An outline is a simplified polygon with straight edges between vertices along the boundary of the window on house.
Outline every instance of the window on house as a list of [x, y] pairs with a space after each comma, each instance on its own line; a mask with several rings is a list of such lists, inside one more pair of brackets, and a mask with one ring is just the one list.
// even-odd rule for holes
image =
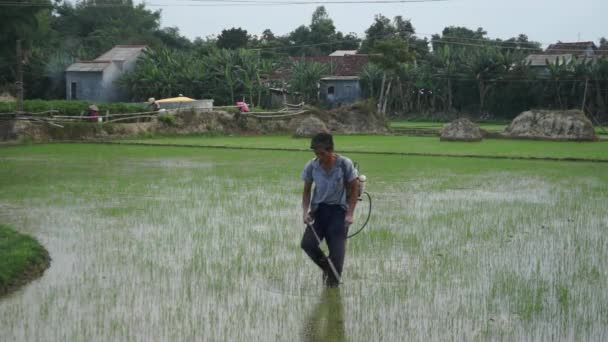
[[71, 86], [70, 97], [71, 100], [76, 100], [77, 98], [77, 83], [75, 82], [71, 82]]
[[327, 93], [330, 94], [334, 94], [335, 90], [334, 86], [329, 86], [331, 87], [328, 87]]

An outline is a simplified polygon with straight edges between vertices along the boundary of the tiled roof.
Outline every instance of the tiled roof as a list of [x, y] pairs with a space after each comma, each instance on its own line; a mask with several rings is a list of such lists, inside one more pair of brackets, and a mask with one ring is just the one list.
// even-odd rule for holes
[[113, 48], [95, 59], [96, 61], [99, 60], [122, 61], [131, 60], [137, 58], [141, 51], [147, 47], [144, 45], [118, 45]]
[[583, 55], [588, 49], [595, 50], [597, 49], [596, 45], [592, 42], [579, 42], [571, 43], [557, 42], [559, 43], [549, 45], [544, 54], [561, 54], [572, 53], [576, 55]]
[[[329, 67], [329, 72], [326, 76], [358, 76], [366, 65], [370, 62], [369, 55], [359, 54], [361, 55], [329, 56], [304, 57], [304, 60], [308, 62], [314, 62], [330, 66]], [[271, 80], [286, 80], [290, 78], [292, 73], [291, 62], [296, 62], [302, 59], [302, 57], [291, 57], [283, 61], [282, 65], [274, 70], [272, 74], [266, 76], [265, 78]]]
[[112, 63], [108, 61], [80, 61], [69, 66], [65, 71], [72, 72], [101, 72]]
[[310, 60], [319, 63], [329, 65], [330, 71], [330, 75], [335, 76], [357, 76], [362, 71], [364, 66], [369, 63], [369, 55], [344, 55], [346, 56], [338, 57], [323, 56], [319, 57], [310, 57]]

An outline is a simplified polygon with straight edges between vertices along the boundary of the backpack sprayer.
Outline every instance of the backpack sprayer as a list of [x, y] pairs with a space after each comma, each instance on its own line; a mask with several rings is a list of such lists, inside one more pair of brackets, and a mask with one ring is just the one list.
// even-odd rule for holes
[[366, 197], [369, 204], [367, 216], [364, 222], [358, 230], [351, 234], [346, 237], [349, 239], [355, 236], [361, 232], [365, 228], [368, 223], [371, 216], [372, 206], [372, 200], [371, 195], [367, 192], [365, 192], [365, 187], [367, 179], [365, 175], [359, 173], [359, 167], [358, 163], [355, 163], [355, 168], [357, 171], [359, 184], [358, 193], [358, 201], [361, 202], [365, 199], [363, 198]]

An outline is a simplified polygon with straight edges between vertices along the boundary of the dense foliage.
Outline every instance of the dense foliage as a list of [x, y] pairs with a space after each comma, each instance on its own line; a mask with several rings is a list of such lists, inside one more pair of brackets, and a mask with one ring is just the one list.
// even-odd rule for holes
[[[134, 4], [132, 0], [101, 0], [72, 3], [63, 1], [31, 0], [36, 6], [3, 6], [0, 21], [3, 34], [0, 38], [0, 91], [15, 92], [15, 41], [22, 38], [25, 55], [24, 62], [26, 98], [56, 99], [65, 97], [64, 69], [77, 59], [92, 59], [118, 44], [145, 44], [150, 47], [132, 72], [119, 81], [134, 101], [182, 95], [198, 98], [213, 98], [216, 104], [232, 104], [237, 100], [244, 100], [256, 106], [266, 106], [270, 101], [269, 88], [285, 88], [300, 95], [307, 103], [316, 103], [317, 78], [327, 73], [329, 68], [300, 58], [304, 56], [325, 56], [337, 49], [354, 50], [371, 55], [372, 63], [366, 66], [360, 75], [364, 94], [376, 104], [377, 110], [395, 116], [464, 113], [486, 117], [508, 119], [524, 110], [532, 108], [582, 108], [604, 120], [608, 120], [608, 60], [574, 61], [547, 65], [545, 74], [536, 73], [525, 61], [526, 55], [542, 52], [540, 44], [531, 40], [524, 34], [505, 40], [489, 38], [483, 28], [448, 27], [430, 39], [418, 37], [411, 21], [398, 16], [391, 19], [377, 14], [363, 37], [338, 31], [325, 8], [321, 6], [316, 9], [308, 25], [300, 25], [284, 36], [277, 36], [269, 28], [257, 37], [241, 28], [225, 28], [215, 37], [187, 39], [174, 27], [160, 28], [161, 12], [149, 10], [145, 4]], [[278, 70], [289, 70], [287, 79], [277, 78]], [[600, 49], [608, 49], [608, 42], [603, 37], [598, 44]]]

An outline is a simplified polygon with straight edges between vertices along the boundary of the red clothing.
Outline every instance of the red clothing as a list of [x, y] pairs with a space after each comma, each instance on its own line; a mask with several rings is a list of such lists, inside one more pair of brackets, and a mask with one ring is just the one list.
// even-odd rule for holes
[[89, 121], [92, 122], [97, 122], [98, 120], [98, 111], [93, 110], [89, 110], [89, 117], [90, 117]]
[[245, 102], [236, 102], [236, 106], [240, 109], [241, 112], [249, 112], [250, 110], [248, 106]]

